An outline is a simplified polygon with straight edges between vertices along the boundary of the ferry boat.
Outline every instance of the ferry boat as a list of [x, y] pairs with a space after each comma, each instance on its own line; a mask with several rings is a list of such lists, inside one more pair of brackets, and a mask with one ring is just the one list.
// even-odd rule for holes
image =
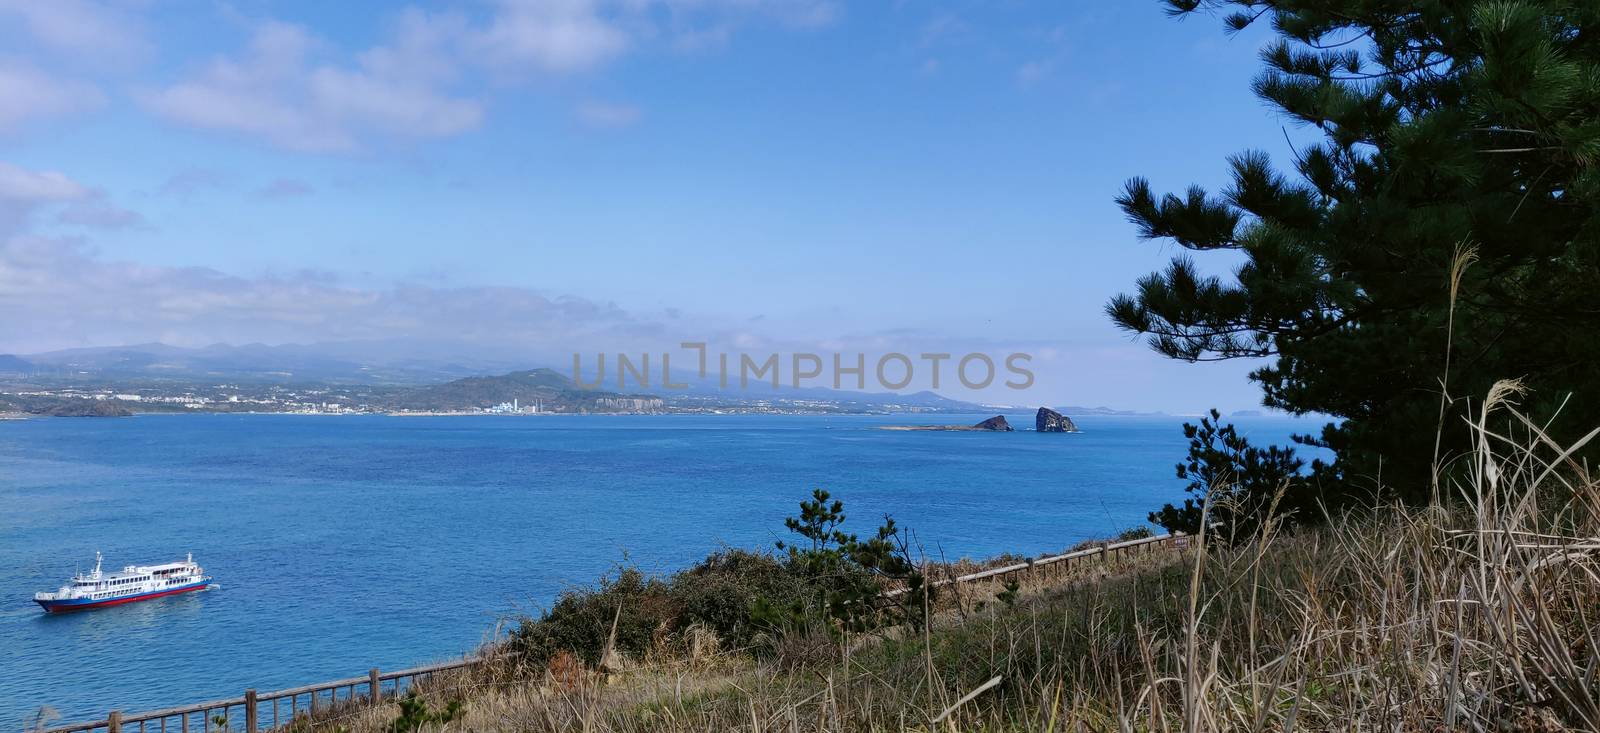
[[83, 610], [123, 604], [206, 589], [211, 579], [189, 554], [183, 561], [149, 566], [126, 566], [119, 572], [103, 573], [101, 568], [102, 558], [97, 551], [93, 573], [79, 573], [54, 592], [42, 592], [34, 594], [34, 600], [48, 613]]

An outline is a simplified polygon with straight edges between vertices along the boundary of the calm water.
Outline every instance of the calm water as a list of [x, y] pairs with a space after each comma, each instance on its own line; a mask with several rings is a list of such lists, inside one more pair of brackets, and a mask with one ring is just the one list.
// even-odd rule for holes
[[[588, 582], [624, 558], [647, 568], [670, 571], [720, 546], [770, 547], [797, 502], [816, 486], [844, 499], [853, 529], [866, 534], [886, 511], [946, 557], [1053, 551], [1142, 523], [1148, 509], [1181, 494], [1172, 467], [1184, 449], [1179, 418], [1077, 418], [1083, 433], [1070, 435], [902, 432], [875, 429], [889, 423], [974, 422], [974, 417], [356, 417], [183, 415], [0, 422], [0, 730], [19, 730], [41, 705], [52, 705], [67, 721], [101, 716], [110, 707], [141, 710], [361, 674], [371, 667], [398, 668], [458, 655], [482, 641], [499, 619], [536, 610], [562, 589]], [[215, 577], [220, 590], [71, 615], [47, 616], [29, 598], [91, 563], [100, 549], [110, 566], [167, 561], [191, 552]], [[1314, 426], [1278, 417], [1238, 421], [1254, 438], [1270, 442]]]

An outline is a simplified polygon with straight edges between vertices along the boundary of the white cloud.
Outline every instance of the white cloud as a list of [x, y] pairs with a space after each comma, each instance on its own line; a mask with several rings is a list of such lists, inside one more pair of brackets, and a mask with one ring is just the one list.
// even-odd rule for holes
[[87, 188], [58, 171], [33, 171], [0, 160], [0, 202], [28, 204], [68, 201], [85, 196], [88, 192]]
[[279, 199], [303, 197], [311, 194], [314, 189], [305, 182], [293, 179], [280, 178], [274, 180], [256, 192], [259, 197], [270, 199]]
[[363, 136], [374, 134], [400, 138], [429, 138], [455, 135], [479, 126], [484, 106], [476, 100], [452, 95], [438, 88], [436, 80], [404, 73], [415, 67], [396, 49], [376, 49], [364, 54], [355, 66], [344, 68], [316, 61], [321, 43], [301, 26], [270, 21], [257, 29], [248, 51], [239, 58], [217, 58], [196, 78], [139, 95], [142, 104], [160, 116], [195, 127], [262, 137], [284, 148], [314, 152], [346, 151], [358, 148]]
[[113, 205], [104, 193], [97, 191], [87, 197], [69, 204], [57, 215], [56, 219], [59, 223], [99, 229], [119, 229], [142, 226], [147, 222], [139, 213]]
[[[445, 288], [411, 284], [379, 288], [350, 286], [325, 273], [308, 272], [242, 277], [202, 267], [170, 267], [104, 259], [80, 236], [45, 236], [34, 227], [39, 214], [56, 211], [55, 222], [101, 228], [126, 226], [144, 221], [135, 213], [114, 207], [104, 192], [56, 171], [38, 171], [0, 161], [0, 314], [0, 353], [40, 351], [74, 346], [163, 341], [180, 345], [397, 338], [568, 349], [588, 338], [646, 333], [656, 328], [610, 305], [572, 297], [549, 296], [526, 288], [492, 287]], [[295, 180], [279, 179], [265, 189], [286, 192], [310, 188]]]
[[57, 171], [36, 171], [0, 161], [0, 238], [25, 230], [36, 213], [45, 209], [57, 209], [56, 222], [70, 225], [104, 229], [122, 228], [143, 224], [143, 218], [137, 213], [115, 206], [103, 191], [86, 186]]
[[579, 121], [586, 126], [595, 129], [612, 129], [626, 127], [636, 123], [640, 116], [640, 110], [633, 105], [608, 103], [591, 100], [579, 104], [574, 111]]
[[460, 78], [456, 48], [469, 26], [467, 19], [458, 13], [431, 13], [415, 8], [407, 8], [398, 15], [392, 25], [390, 42], [386, 45], [374, 46], [359, 55], [361, 64], [373, 74], [393, 78], [408, 78], [432, 84], [448, 84]]
[[[478, 128], [485, 117], [487, 92], [504, 88], [502, 82], [579, 74], [603, 67], [641, 44], [663, 39], [671, 47], [705, 46], [724, 42], [739, 25], [766, 19], [792, 28], [814, 28], [833, 22], [839, 6], [822, 0], [490, 0], [487, 12], [477, 19], [464, 12], [406, 9], [392, 19], [384, 43], [345, 55], [301, 26], [280, 22], [262, 22], [245, 51], [215, 59], [198, 72], [167, 86], [147, 89], [135, 95], [147, 110], [182, 125], [264, 139], [280, 147], [307, 152], [341, 152], [365, 147], [375, 139], [422, 139], [450, 137]], [[576, 114], [586, 124], [614, 127], [633, 121], [639, 110], [617, 105], [602, 108], [585, 103]]]
[[770, 21], [791, 29], [809, 30], [831, 25], [840, 15], [840, 6], [828, 0], [622, 0], [620, 4], [630, 12], [649, 18], [652, 14], [666, 17], [658, 24], [647, 21], [638, 23], [641, 35], [664, 35], [672, 47], [681, 51], [698, 51], [724, 46], [739, 28], [752, 22]]
[[787, 26], [798, 28], [814, 28], [833, 23], [841, 13], [841, 4], [832, 0], [624, 0], [623, 4], [636, 6], [660, 6], [677, 15], [689, 15], [693, 14], [771, 18]]
[[207, 189], [215, 189], [223, 187], [226, 182], [226, 177], [220, 172], [206, 168], [190, 167], [179, 171], [166, 179], [158, 189], [158, 194], [167, 195], [186, 196]]
[[0, 65], [0, 132], [14, 131], [32, 122], [56, 118], [95, 109], [104, 104], [104, 97], [94, 85], [84, 82], [54, 77], [31, 67], [19, 65]]
[[9, 17], [15, 19], [36, 42], [73, 62], [104, 66], [123, 65], [141, 59], [149, 53], [150, 45], [138, 20], [115, 6], [90, 0], [0, 0], [0, 18]]
[[970, 30], [969, 25], [957, 15], [947, 12], [939, 12], [923, 24], [919, 32], [919, 46], [925, 48], [933, 46], [951, 38], [967, 34]]
[[205, 268], [152, 266], [97, 258], [81, 239], [18, 235], [0, 244], [0, 310], [10, 315], [0, 322], [0, 352], [35, 352], [67, 347], [160, 341], [177, 345], [262, 342], [273, 343], [402, 338], [417, 341], [455, 341], [495, 347], [511, 344], [531, 352], [561, 353], [598, 336], [652, 328], [613, 306], [571, 297], [553, 297], [523, 288], [443, 288], [419, 285], [372, 288], [348, 286], [319, 273], [240, 277]]
[[486, 60], [505, 69], [528, 67], [551, 72], [570, 72], [590, 69], [621, 54], [628, 46], [628, 35], [600, 14], [599, 4], [590, 0], [500, 0], [498, 10], [488, 27], [468, 35], [468, 45]]
[[1018, 84], [1024, 87], [1031, 87], [1046, 79], [1054, 70], [1054, 63], [1046, 60], [1037, 60], [1023, 63], [1016, 71], [1016, 77]]

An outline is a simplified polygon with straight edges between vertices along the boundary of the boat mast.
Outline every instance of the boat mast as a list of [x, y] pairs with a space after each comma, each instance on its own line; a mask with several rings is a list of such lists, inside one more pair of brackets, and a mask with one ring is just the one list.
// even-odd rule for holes
[[96, 553], [96, 562], [92, 577], [97, 580], [101, 578], [101, 569], [102, 555], [98, 550]]

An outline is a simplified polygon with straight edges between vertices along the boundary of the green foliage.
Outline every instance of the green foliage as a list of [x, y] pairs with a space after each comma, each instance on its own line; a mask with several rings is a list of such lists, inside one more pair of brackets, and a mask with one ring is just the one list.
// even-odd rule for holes
[[[843, 504], [823, 489], [816, 489], [810, 500], [801, 502], [800, 516], [787, 518], [784, 525], [807, 541], [799, 544], [778, 542], [779, 549], [788, 552], [787, 567], [806, 581], [811, 591], [809, 597], [782, 603], [762, 598], [755, 608], [755, 616], [762, 624], [782, 630], [808, 629], [819, 626], [842, 632], [861, 632], [905, 622], [919, 629], [924, 620], [925, 606], [932, 601], [932, 590], [911, 555], [909, 534], [899, 528], [888, 515], [875, 534], [865, 540], [839, 529], [845, 519]], [[892, 598], [884, 595], [886, 586], [904, 585], [906, 592]]]
[[996, 594], [996, 600], [998, 600], [1007, 608], [1014, 608], [1020, 597], [1020, 584], [1018, 580], [1013, 579], [1005, 582], [1003, 590]]
[[406, 697], [399, 700], [400, 713], [396, 720], [392, 721], [387, 728], [388, 733], [411, 733], [422, 730], [426, 726], [448, 723], [460, 717], [462, 713], [462, 702], [458, 699], [451, 699], [443, 710], [433, 710], [424, 699], [419, 696], [415, 690], [411, 690]]
[[1183, 428], [1189, 444], [1187, 461], [1176, 466], [1177, 477], [1190, 481], [1185, 491], [1192, 495], [1180, 508], [1169, 503], [1149, 516], [1150, 521], [1170, 531], [1197, 533], [1200, 529], [1205, 506], [1210, 503], [1209, 522], [1222, 524], [1234, 535], [1251, 536], [1265, 512], [1279, 499], [1277, 509], [1295, 521], [1318, 516], [1311, 480], [1300, 474], [1305, 462], [1295, 457], [1293, 450], [1274, 446], [1263, 448], [1252, 446], [1231, 424], [1223, 425], [1217, 410], [1213, 409], [1198, 425], [1186, 423]]
[[525, 619], [513, 634], [511, 648], [542, 664], [558, 651], [570, 651], [590, 667], [599, 666], [615, 625], [614, 651], [639, 659], [657, 650], [673, 653], [690, 626], [698, 625], [713, 633], [725, 648], [744, 648], [766, 627], [752, 616], [759, 600], [769, 603], [791, 603], [809, 597], [809, 586], [780, 560], [768, 554], [731, 550], [712, 554], [699, 563], [666, 579], [649, 576], [634, 566], [621, 566], [614, 575], [602, 578], [597, 587], [568, 590], [538, 619]]
[[[1195, 253], [1229, 249], [1241, 263], [1230, 278], [1209, 276], [1186, 254], [1107, 305], [1108, 313], [1120, 327], [1144, 335], [1159, 353], [1190, 362], [1249, 357], [1269, 360], [1252, 374], [1267, 406], [1339, 419], [1302, 443], [1331, 448], [1337, 460], [1312, 466], [1318, 489], [1336, 499], [1377, 493], [1413, 502], [1430, 498], [1436, 471], [1469, 446], [1463, 418], [1473, 407], [1461, 395], [1483, 395], [1497, 378], [1521, 378], [1532, 391], [1528, 412], [1547, 415], [1565, 403], [1552, 431], [1559, 442], [1600, 422], [1600, 312], [1594, 300], [1600, 273], [1600, 3], [1565, 0], [1167, 0], [1173, 12], [1224, 11], [1230, 33], [1263, 22], [1279, 37], [1264, 50], [1255, 92], [1285, 117], [1316, 129], [1321, 139], [1295, 150], [1292, 171], [1281, 171], [1263, 152], [1245, 152], [1229, 160], [1231, 184], [1218, 194], [1194, 186], [1181, 194], [1158, 195], [1142, 177], [1130, 180], [1118, 202], [1144, 238], [1170, 240]], [[1462, 247], [1473, 248], [1476, 264], [1456, 273]], [[1250, 459], [1219, 436], [1222, 452]]]
[[[813, 491], [813, 499], [800, 503], [801, 511], [800, 516], [785, 518], [785, 525], [790, 531], [808, 540], [810, 544], [809, 552], [804, 556], [811, 557], [831, 547], [841, 547], [854, 540], [853, 536], [844, 533], [838, 529], [845, 519], [842, 501], [832, 499], [827, 491], [818, 489]], [[792, 559], [797, 554], [793, 548], [780, 541], [776, 544], [780, 550], [790, 549]]]
[[[727, 549], [667, 578], [649, 576], [635, 567], [623, 566], [594, 587], [568, 590], [538, 619], [524, 619], [513, 633], [509, 648], [536, 663], [547, 663], [559, 651], [570, 651], [590, 667], [602, 665], [607, 647], [635, 659], [657, 652], [679, 654], [690, 626], [711, 631], [725, 650], [751, 648], [763, 634], [796, 635], [865, 631], [902, 623], [920, 627], [933, 596], [910, 552], [910, 536], [887, 517], [874, 535], [864, 540], [840, 529], [845, 518], [843, 504], [819, 489], [785, 525], [804, 541], [778, 544], [783, 556]], [[898, 596], [885, 597], [882, 590], [892, 585], [908, 589]]]
[[602, 578], [598, 588], [565, 591], [539, 621], [525, 621], [517, 630], [514, 645], [542, 661], [558, 650], [571, 651], [592, 667], [600, 665], [615, 622], [616, 632], [615, 650], [639, 655], [650, 648], [658, 632], [671, 625], [678, 615], [666, 583], [658, 578], [648, 577], [635, 567], [621, 567], [615, 576]]
[[715, 634], [726, 648], [744, 648], [750, 646], [764, 625], [757, 622], [754, 612], [758, 604], [787, 605], [802, 601], [810, 593], [807, 583], [772, 555], [741, 550], [728, 550], [710, 556], [695, 566], [675, 576], [670, 585], [670, 594], [686, 621], [699, 624]]
[[441, 384], [396, 390], [376, 398], [377, 402], [389, 408], [416, 410], [469, 410], [518, 399], [526, 407], [541, 401], [547, 410], [561, 410], [591, 407], [597, 398], [611, 398], [628, 396], [616, 392], [606, 391], [599, 387], [616, 384], [615, 370], [608, 372], [609, 381], [599, 385], [579, 385], [566, 375], [545, 367], [501, 375], [468, 377]]
[[1120, 531], [1116, 537], [1116, 541], [1128, 541], [1152, 537], [1154, 534], [1148, 526], [1140, 526]]

